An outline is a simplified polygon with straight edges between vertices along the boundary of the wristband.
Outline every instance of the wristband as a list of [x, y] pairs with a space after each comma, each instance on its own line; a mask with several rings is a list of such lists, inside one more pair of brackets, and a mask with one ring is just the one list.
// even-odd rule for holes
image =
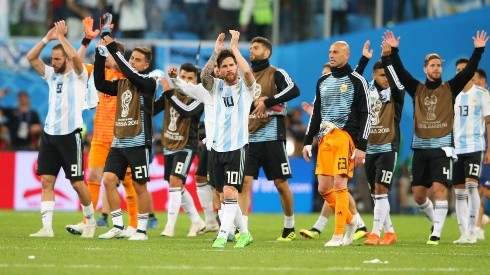
[[41, 40], [44, 44], [48, 44], [49, 42], [49, 40], [45, 37], [44, 36], [42, 40]]
[[81, 44], [85, 46], [86, 48], [90, 43], [91, 41], [92, 40], [86, 37], [82, 40]]

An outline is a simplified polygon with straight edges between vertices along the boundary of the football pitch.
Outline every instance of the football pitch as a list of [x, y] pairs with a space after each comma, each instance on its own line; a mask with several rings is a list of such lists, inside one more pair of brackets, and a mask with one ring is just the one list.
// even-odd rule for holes
[[[448, 216], [439, 246], [429, 246], [425, 244], [429, 236], [430, 224], [423, 215], [407, 216], [393, 216], [392, 219], [399, 241], [393, 246], [366, 246], [362, 244], [363, 240], [355, 241], [351, 246], [330, 248], [324, 247], [324, 243], [330, 239], [333, 228], [333, 218], [329, 221], [319, 240], [308, 240], [299, 236], [292, 242], [276, 242], [283, 224], [282, 214], [252, 214], [249, 219], [250, 229], [254, 238], [254, 243], [242, 249], [234, 249], [234, 243], [229, 243], [225, 249], [211, 249], [214, 233], [209, 233], [195, 237], [186, 237], [190, 223], [185, 213], [179, 214], [174, 238], [168, 238], [160, 236], [166, 221], [165, 213], [157, 213], [160, 228], [149, 231], [149, 241], [129, 241], [125, 239], [102, 240], [96, 239], [82, 239], [78, 236], [69, 234], [63, 227], [67, 224], [78, 223], [82, 214], [73, 212], [55, 212], [53, 226], [55, 238], [31, 238], [27, 236], [41, 228], [40, 213], [33, 212], [0, 211], [0, 274], [183, 274], [279, 274], [283, 273], [296, 274], [319, 274], [327, 272], [341, 272], [346, 274], [363, 273], [430, 273], [441, 274], [445, 273], [488, 274], [490, 261], [490, 242], [488, 238], [473, 245], [456, 245], [452, 243], [459, 235], [456, 218]], [[316, 219], [318, 214], [296, 214], [296, 233], [302, 228], [310, 228]], [[372, 227], [372, 215], [362, 215], [368, 227]], [[105, 227], [96, 230], [96, 236], [107, 231]]]

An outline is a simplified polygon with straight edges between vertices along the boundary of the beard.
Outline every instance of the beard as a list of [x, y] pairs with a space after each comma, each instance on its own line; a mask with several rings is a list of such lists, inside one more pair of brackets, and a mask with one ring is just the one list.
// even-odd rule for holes
[[235, 81], [237, 78], [237, 73], [227, 73], [223, 78], [226, 82], [231, 83], [235, 82]]
[[66, 69], [66, 61], [58, 68], [55, 67], [54, 70], [56, 73], [64, 73]]

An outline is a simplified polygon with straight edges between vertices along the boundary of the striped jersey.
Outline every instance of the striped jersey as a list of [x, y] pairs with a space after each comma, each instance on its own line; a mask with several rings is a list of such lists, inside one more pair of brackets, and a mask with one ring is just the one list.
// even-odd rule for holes
[[81, 75], [77, 75], [73, 69], [63, 74], [56, 73], [52, 67], [45, 65], [45, 75], [43, 76], [49, 87], [49, 102], [48, 113], [46, 118], [44, 130], [47, 134], [54, 135], [65, 135], [83, 127], [82, 111], [84, 106], [87, 89], [88, 74], [85, 66]]
[[242, 78], [234, 85], [228, 86], [224, 80], [215, 78], [211, 92], [215, 107], [214, 122], [215, 120], [212, 149], [218, 152], [229, 152], [239, 149], [248, 144], [248, 138], [249, 134], [248, 127], [250, 108], [254, 98], [255, 82], [248, 88]]
[[457, 154], [462, 154], [483, 151], [486, 149], [485, 142], [485, 134], [486, 130], [485, 123], [485, 117], [490, 115], [490, 97], [488, 91], [480, 87], [473, 85], [467, 92], [460, 92], [455, 101], [454, 110], [454, 121], [453, 128], [455, 149]]

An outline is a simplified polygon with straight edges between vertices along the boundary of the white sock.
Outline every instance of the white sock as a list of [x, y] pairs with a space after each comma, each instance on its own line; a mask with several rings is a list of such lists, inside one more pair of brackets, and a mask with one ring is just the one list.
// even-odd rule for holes
[[427, 198], [426, 197], [426, 202], [421, 205], [419, 205], [419, 210], [429, 219], [432, 224], [434, 223], [434, 208], [432, 202], [432, 201]]
[[385, 220], [383, 225], [384, 227], [385, 233], [394, 233], [394, 227], [393, 227], [391, 218], [390, 213], [390, 209], [389, 200], [387, 205], [388, 209], [388, 211], [387, 209]]
[[175, 228], [175, 226], [178, 216], [182, 202], [182, 197], [181, 188], [179, 187], [173, 187], [169, 188], [169, 197], [168, 208], [167, 223], [165, 227], [166, 228]]
[[[234, 222], [234, 225], [238, 228], [240, 233], [248, 233], [248, 226], [246, 222], [245, 224], [245, 220], [244, 217], [246, 217], [242, 215], [242, 212], [240, 207], [237, 207], [236, 214]], [[247, 221], [248, 221], [248, 217], [247, 216]]]
[[372, 232], [373, 233], [379, 236], [380, 236], [386, 216], [389, 207], [388, 196], [387, 194], [382, 194], [380, 195], [375, 195], [375, 197], [374, 216]]
[[469, 226], [468, 228], [470, 233], [475, 233], [476, 231], [476, 225], [478, 217], [478, 213], [480, 205], [480, 199], [478, 191], [478, 183], [473, 182], [469, 182], [467, 183], [466, 184], [466, 188], [468, 192], [468, 196], [469, 218]]
[[323, 231], [328, 221], [328, 218], [321, 215], [320, 215], [317, 220], [313, 226], [313, 228], [321, 232]]
[[225, 199], [224, 204], [222, 207], [223, 214], [223, 218], [221, 220], [221, 225], [218, 236], [219, 237], [227, 238], [227, 236], [230, 230], [234, 224], [238, 205], [237, 200], [230, 200]]
[[202, 184], [202, 183], [197, 185], [197, 194], [204, 213], [206, 223], [215, 222], [214, 212], [212, 198], [212, 190], [211, 186], [206, 183]]
[[243, 215], [243, 213], [241, 211], [241, 208], [240, 211], [241, 212], [242, 214], [242, 219], [245, 227], [248, 229], [248, 218], [250, 217]]
[[111, 212], [111, 216], [113, 224], [113, 226], [122, 230], [123, 228], [124, 230], [124, 225], [123, 220], [122, 211], [120, 208], [116, 210]]
[[284, 216], [284, 228], [288, 228], [289, 229], [294, 228], [295, 224], [294, 214], [291, 216]]
[[181, 192], [182, 196], [181, 202], [184, 209], [184, 210], [188, 216], [192, 223], [200, 223], [202, 220], [195, 206], [194, 201], [192, 197], [189, 192], [186, 191], [185, 187], [183, 187]]
[[449, 201], [446, 200], [442, 201], [435, 201], [434, 218], [434, 230], [432, 234], [431, 235], [433, 236], [440, 237], [444, 225], [448, 210], [448, 202]]
[[357, 216], [358, 220], [358, 228], [361, 228], [366, 226], [365, 223], [361, 217], [359, 212], [358, 212], [353, 216]]
[[138, 217], [137, 232], [141, 233], [145, 233], [146, 234], [148, 219], [148, 213], [138, 213]]
[[55, 205], [55, 201], [42, 201], [41, 204], [41, 209], [40, 209], [43, 227], [45, 229], [47, 229], [52, 230], [52, 226], [53, 214]]
[[459, 228], [462, 236], [466, 236], [468, 232], [469, 212], [468, 203], [467, 198], [468, 200], [468, 193], [466, 189], [462, 189], [456, 188], [454, 189], [455, 193], [455, 208], [457, 217], [458, 225]]
[[85, 206], [82, 204], [81, 203], [82, 211], [84, 216], [87, 220], [87, 224], [89, 222], [95, 222], [94, 213], [94, 209], [92, 203], [90, 203], [89, 206]]

